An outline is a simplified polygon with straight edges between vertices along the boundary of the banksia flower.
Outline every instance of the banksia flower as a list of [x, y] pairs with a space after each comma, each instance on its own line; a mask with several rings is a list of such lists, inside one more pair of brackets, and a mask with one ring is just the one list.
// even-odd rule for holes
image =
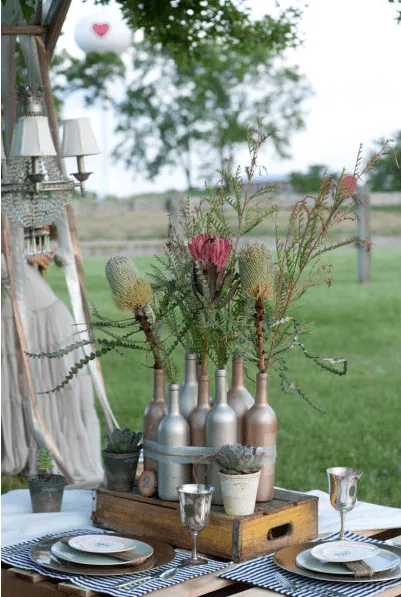
[[215, 265], [219, 273], [228, 263], [232, 249], [230, 240], [225, 237], [216, 238], [216, 236], [202, 234], [193, 238], [189, 244], [188, 242], [188, 248], [194, 260], [199, 261], [202, 265], [204, 270], [208, 269], [210, 265]]
[[238, 258], [240, 281], [244, 293], [249, 293], [256, 299], [266, 300], [274, 297], [274, 266], [271, 253], [267, 246], [263, 243], [254, 243], [240, 249]]
[[152, 299], [152, 290], [148, 281], [139, 277], [135, 268], [131, 261], [125, 255], [114, 255], [108, 262], [105, 269], [106, 277], [111, 288], [115, 304], [120, 311], [132, 311], [145, 306]]

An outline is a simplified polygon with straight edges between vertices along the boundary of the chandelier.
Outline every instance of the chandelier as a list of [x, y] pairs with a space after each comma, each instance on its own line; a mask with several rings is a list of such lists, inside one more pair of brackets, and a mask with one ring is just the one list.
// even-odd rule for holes
[[64, 210], [65, 204], [69, 202], [74, 188], [79, 187], [84, 195], [84, 184], [91, 173], [85, 171], [84, 156], [100, 153], [88, 118], [69, 119], [63, 122], [63, 138], [61, 148], [61, 157], [76, 156], [78, 172], [72, 174], [77, 182], [65, 175], [59, 167], [57, 155], [52, 138], [47, 117], [43, 115], [42, 105], [43, 91], [42, 87], [18, 86], [17, 95], [22, 107], [22, 114], [14, 127], [10, 155], [2, 171], [2, 208], [11, 221], [24, 228], [25, 255], [48, 254], [50, 250], [50, 238], [48, 227]]

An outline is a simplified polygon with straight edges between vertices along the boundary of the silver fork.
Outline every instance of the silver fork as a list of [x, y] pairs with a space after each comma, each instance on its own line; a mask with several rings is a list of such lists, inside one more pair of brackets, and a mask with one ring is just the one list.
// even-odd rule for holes
[[[275, 572], [272, 576], [274, 580], [275, 580], [285, 589], [293, 591], [303, 588], [301, 583], [293, 581], [291, 581], [285, 577], [279, 572]], [[324, 597], [344, 597], [342, 593], [338, 591], [324, 588]]]

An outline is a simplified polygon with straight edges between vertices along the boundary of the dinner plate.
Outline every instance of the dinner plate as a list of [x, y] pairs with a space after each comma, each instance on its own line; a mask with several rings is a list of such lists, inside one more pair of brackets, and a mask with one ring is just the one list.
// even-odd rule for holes
[[96, 575], [100, 576], [115, 575], [135, 575], [136, 573], [155, 568], [172, 561], [175, 555], [175, 549], [166, 542], [146, 537], [134, 537], [135, 540], [146, 542], [152, 547], [154, 551], [153, 555], [140, 565], [128, 565], [122, 562], [120, 566], [92, 566], [74, 563], [59, 559], [51, 553], [51, 546], [56, 543], [61, 539], [65, 539], [65, 535], [50, 539], [45, 539], [32, 546], [30, 556], [33, 561], [48, 569], [70, 574], [81, 575]]
[[131, 556], [129, 561], [125, 562], [115, 557], [111, 554], [97, 554], [78, 551], [62, 542], [58, 541], [51, 546], [50, 551], [56, 557], [66, 561], [78, 564], [93, 566], [107, 566], [138, 565], [142, 563], [147, 559], [152, 556], [154, 550], [149, 544], [139, 541], [135, 541], [135, 549], [131, 552], [124, 552], [126, 556]]
[[[390, 580], [401, 579], [401, 568], [400, 564], [389, 570], [376, 573], [373, 577], [365, 578], [358, 578], [344, 574], [331, 574], [309, 570], [297, 565], [296, 560], [297, 555], [303, 551], [311, 549], [324, 541], [312, 542], [299, 544], [295, 544], [281, 550], [274, 555], [274, 561], [279, 567], [283, 569], [304, 577], [322, 580], [329, 582], [360, 583], [367, 582], [382, 582]], [[383, 544], [380, 547], [401, 557], [401, 549], [393, 546]]]
[[[323, 562], [313, 556], [314, 548], [303, 551], [296, 556], [296, 565], [308, 570], [330, 574], [354, 576], [354, 572], [351, 570], [343, 563]], [[364, 560], [375, 572], [375, 573], [390, 570], [401, 563], [398, 555], [389, 551], [378, 549], [378, 554]]]
[[106, 534], [100, 534], [98, 535], [83, 535], [72, 537], [68, 540], [69, 546], [76, 550], [79, 550], [85, 552], [102, 554], [109, 553], [117, 553], [131, 550], [135, 548], [137, 542], [127, 537], [104, 535]]
[[318, 559], [327, 562], [335, 562], [339, 563], [344, 562], [350, 562], [363, 560], [374, 555], [379, 552], [379, 547], [375, 544], [353, 541], [342, 540], [344, 541], [335, 541], [323, 543], [314, 547], [312, 550], [312, 555]]

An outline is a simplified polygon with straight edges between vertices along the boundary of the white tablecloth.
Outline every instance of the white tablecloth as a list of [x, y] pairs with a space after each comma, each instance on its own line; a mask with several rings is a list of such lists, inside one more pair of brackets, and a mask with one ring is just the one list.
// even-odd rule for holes
[[[69, 490], [64, 492], [61, 513], [32, 513], [29, 490], [14, 490], [2, 495], [1, 505], [2, 509], [2, 545], [7, 546], [51, 533], [61, 532], [79, 528], [91, 528], [92, 492], [88, 490]], [[355, 508], [346, 515], [346, 529], [356, 531], [392, 528], [401, 528], [401, 509], [382, 506], [358, 501]], [[339, 514], [331, 507], [328, 494], [318, 490], [313, 490], [307, 493], [319, 496], [319, 534], [339, 531]]]

